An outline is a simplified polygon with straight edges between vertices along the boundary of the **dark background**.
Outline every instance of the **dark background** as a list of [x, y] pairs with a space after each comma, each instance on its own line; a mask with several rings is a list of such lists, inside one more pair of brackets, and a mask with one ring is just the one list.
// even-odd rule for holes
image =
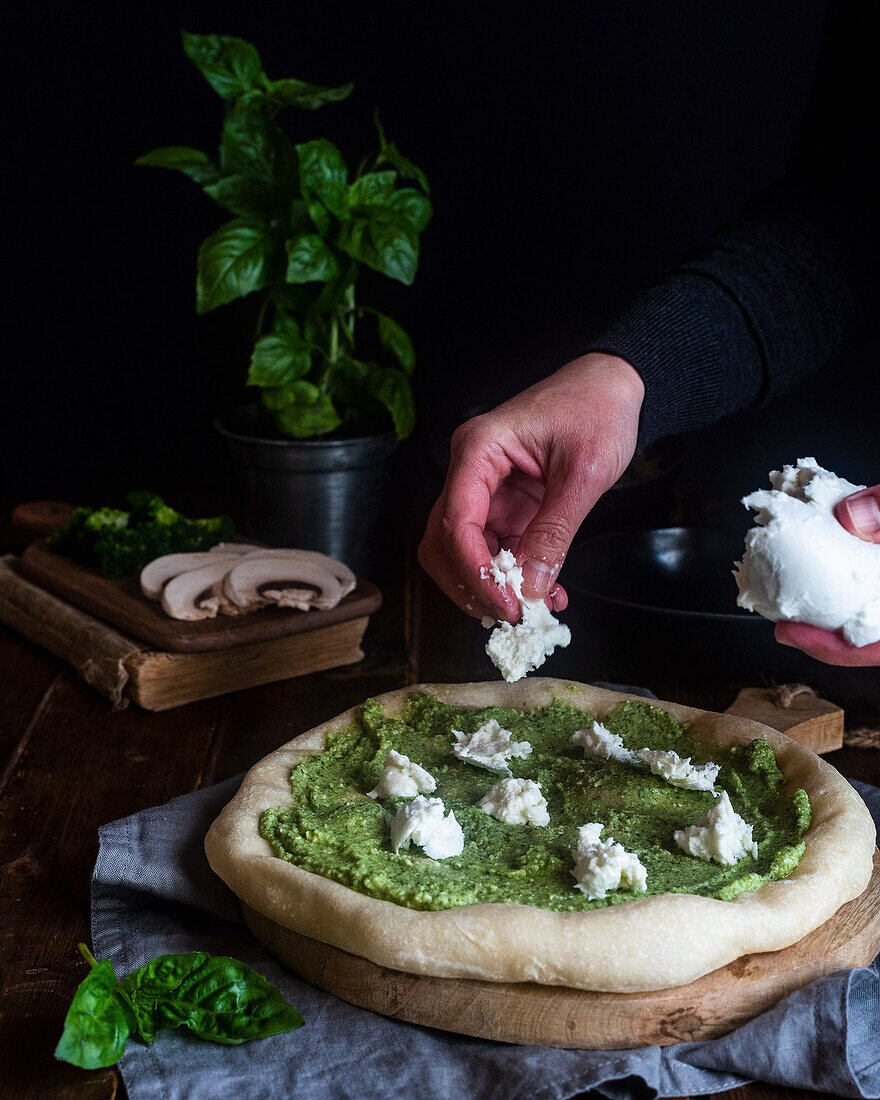
[[[783, 169], [799, 119], [805, 109], [822, 34], [825, 5], [817, 0], [726, 2], [443, 3], [215, 3], [22, 4], [5, 30], [14, 54], [8, 91], [6, 300], [0, 508], [37, 496], [98, 503], [139, 485], [171, 496], [222, 490], [232, 475], [211, 421], [241, 400], [256, 308], [249, 298], [197, 319], [194, 307], [195, 256], [199, 242], [227, 217], [184, 176], [132, 166], [135, 157], [158, 145], [182, 144], [214, 150], [221, 121], [221, 102], [181, 52], [179, 29], [240, 35], [258, 45], [267, 73], [333, 85], [354, 79], [356, 92], [343, 104], [281, 116], [295, 141], [328, 136], [355, 162], [374, 142], [370, 113], [378, 104], [389, 136], [429, 174], [436, 215], [424, 237], [420, 272], [412, 289], [365, 277], [359, 298], [391, 311], [414, 333], [419, 353], [418, 393], [421, 436], [439, 416], [454, 422], [471, 406], [497, 402], [577, 354], [633, 290], [702, 239]], [[741, 414], [689, 438], [685, 466], [685, 504], [697, 519], [729, 512], [743, 492], [765, 483], [767, 470], [807, 453], [856, 481], [880, 481], [880, 453], [872, 349], [862, 348], [762, 411]]]

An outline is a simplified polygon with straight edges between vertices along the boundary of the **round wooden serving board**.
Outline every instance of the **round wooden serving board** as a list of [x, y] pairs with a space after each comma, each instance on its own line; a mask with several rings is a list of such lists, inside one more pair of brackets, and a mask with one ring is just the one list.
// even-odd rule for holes
[[768, 1009], [790, 993], [837, 970], [869, 964], [880, 950], [880, 853], [875, 851], [873, 876], [865, 893], [842, 907], [830, 920], [795, 944], [783, 950], [744, 956], [686, 985], [658, 991], [627, 994], [593, 992], [527, 983], [513, 984], [419, 976], [378, 966], [367, 960], [286, 929], [243, 904], [244, 916], [255, 937], [304, 979], [346, 1001], [381, 1014], [426, 1026], [493, 1040], [569, 1048], [617, 1049], [714, 1038], [723, 1035]]

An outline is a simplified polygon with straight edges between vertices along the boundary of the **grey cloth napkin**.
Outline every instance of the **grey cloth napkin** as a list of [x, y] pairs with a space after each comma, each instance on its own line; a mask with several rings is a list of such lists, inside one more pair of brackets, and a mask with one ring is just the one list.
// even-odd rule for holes
[[[838, 972], [795, 993], [766, 1013], [719, 1040], [616, 1051], [566, 1050], [492, 1042], [411, 1025], [356, 1008], [298, 979], [255, 941], [242, 922], [235, 897], [210, 870], [201, 847], [208, 826], [237, 790], [238, 777], [104, 826], [92, 884], [92, 937], [95, 956], [111, 959], [119, 977], [163, 953], [202, 950], [241, 958], [278, 986], [307, 1022], [298, 1031], [236, 1046], [220, 1046], [198, 1040], [183, 1030], [162, 1032], [152, 1048], [133, 1040], [119, 1065], [131, 1100], [262, 1100], [266, 1097], [327, 1098], [411, 1097], [560, 1100], [590, 1090], [607, 1097], [664, 1097], [702, 1094], [734, 1088], [753, 1079], [844, 1096], [880, 1098], [880, 958], [869, 967]], [[856, 782], [856, 786], [880, 827], [880, 789]]]

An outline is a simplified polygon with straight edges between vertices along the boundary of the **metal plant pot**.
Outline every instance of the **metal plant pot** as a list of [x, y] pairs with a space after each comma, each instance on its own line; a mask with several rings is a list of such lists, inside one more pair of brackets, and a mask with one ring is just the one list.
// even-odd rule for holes
[[391, 460], [398, 445], [393, 433], [338, 440], [294, 440], [271, 435], [259, 406], [250, 404], [218, 417], [214, 426], [224, 438], [235, 463], [240, 502], [239, 529], [242, 534], [273, 545], [319, 550], [345, 562], [361, 576], [378, 578], [386, 551]]

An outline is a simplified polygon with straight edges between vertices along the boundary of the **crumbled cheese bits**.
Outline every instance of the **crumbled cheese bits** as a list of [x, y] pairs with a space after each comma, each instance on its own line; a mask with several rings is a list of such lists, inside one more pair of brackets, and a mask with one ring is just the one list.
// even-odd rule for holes
[[572, 743], [583, 747], [585, 756], [624, 763], [632, 766], [647, 765], [650, 771], [677, 787], [694, 790], [713, 791], [721, 766], [710, 762], [702, 765], [692, 764], [689, 757], [681, 758], [674, 751], [643, 749], [634, 751], [626, 749], [620, 736], [612, 733], [595, 720], [591, 729], [577, 731], [571, 738]]
[[475, 805], [500, 822], [510, 825], [522, 825], [529, 824], [545, 828], [550, 822], [549, 811], [539, 783], [526, 779], [506, 778], [493, 785], [489, 790]]
[[619, 735], [613, 734], [597, 721], [593, 721], [591, 729], [576, 731], [571, 738], [572, 743], [583, 747], [585, 756], [635, 765], [639, 762], [635, 753], [625, 748], [622, 739]]
[[[672, 750], [652, 750], [645, 747], [634, 752], [626, 748], [620, 736], [612, 733], [595, 720], [591, 729], [577, 731], [571, 738], [572, 743], [583, 747], [585, 756], [635, 766], [646, 765], [650, 771], [675, 787], [715, 793], [715, 785], [722, 766], [711, 762], [700, 765], [692, 764], [689, 757], [682, 758]], [[757, 860], [757, 845], [752, 838], [752, 827], [734, 810], [727, 792], [723, 790], [715, 804], [705, 817], [689, 827], [675, 831], [673, 838], [682, 851], [696, 858], [729, 866], [748, 855]]]
[[677, 845], [688, 854], [706, 861], [714, 861], [723, 865], [732, 865], [749, 854], [755, 861], [758, 857], [757, 843], [752, 838], [752, 827], [733, 808], [728, 793], [724, 791], [706, 816], [687, 828], [676, 830], [673, 836]]
[[481, 577], [487, 580], [490, 574], [499, 588], [510, 587], [520, 604], [520, 622], [515, 625], [508, 622], [498, 622], [486, 616], [482, 619], [485, 628], [494, 629], [486, 646], [486, 652], [507, 682], [515, 682], [540, 667], [556, 648], [569, 646], [571, 639], [570, 629], [556, 619], [542, 599], [529, 599], [522, 596], [522, 572], [512, 551], [502, 549], [493, 559], [490, 567], [481, 567]]
[[455, 741], [452, 747], [453, 754], [462, 761], [490, 770], [504, 772], [510, 775], [508, 760], [512, 758], [524, 758], [532, 752], [532, 745], [526, 741], [513, 741], [511, 732], [500, 726], [496, 719], [491, 719], [470, 735], [458, 730], [452, 730]]
[[444, 817], [444, 805], [440, 798], [427, 799], [420, 795], [400, 808], [391, 822], [390, 829], [392, 844], [395, 854], [412, 843], [422, 848], [427, 856], [438, 860], [460, 855], [464, 846], [463, 832], [451, 809]]
[[577, 847], [571, 852], [576, 862], [572, 872], [576, 880], [575, 888], [583, 892], [588, 900], [602, 900], [612, 890], [643, 891], [647, 890], [647, 872], [637, 855], [626, 851], [624, 847], [611, 838], [601, 839], [603, 824], [593, 821], [579, 828]]
[[407, 756], [392, 749], [387, 754], [379, 782], [375, 788], [367, 793], [368, 798], [383, 799], [394, 796], [399, 797], [410, 797], [426, 793], [432, 793], [436, 788], [436, 781], [427, 771], [410, 760]]

